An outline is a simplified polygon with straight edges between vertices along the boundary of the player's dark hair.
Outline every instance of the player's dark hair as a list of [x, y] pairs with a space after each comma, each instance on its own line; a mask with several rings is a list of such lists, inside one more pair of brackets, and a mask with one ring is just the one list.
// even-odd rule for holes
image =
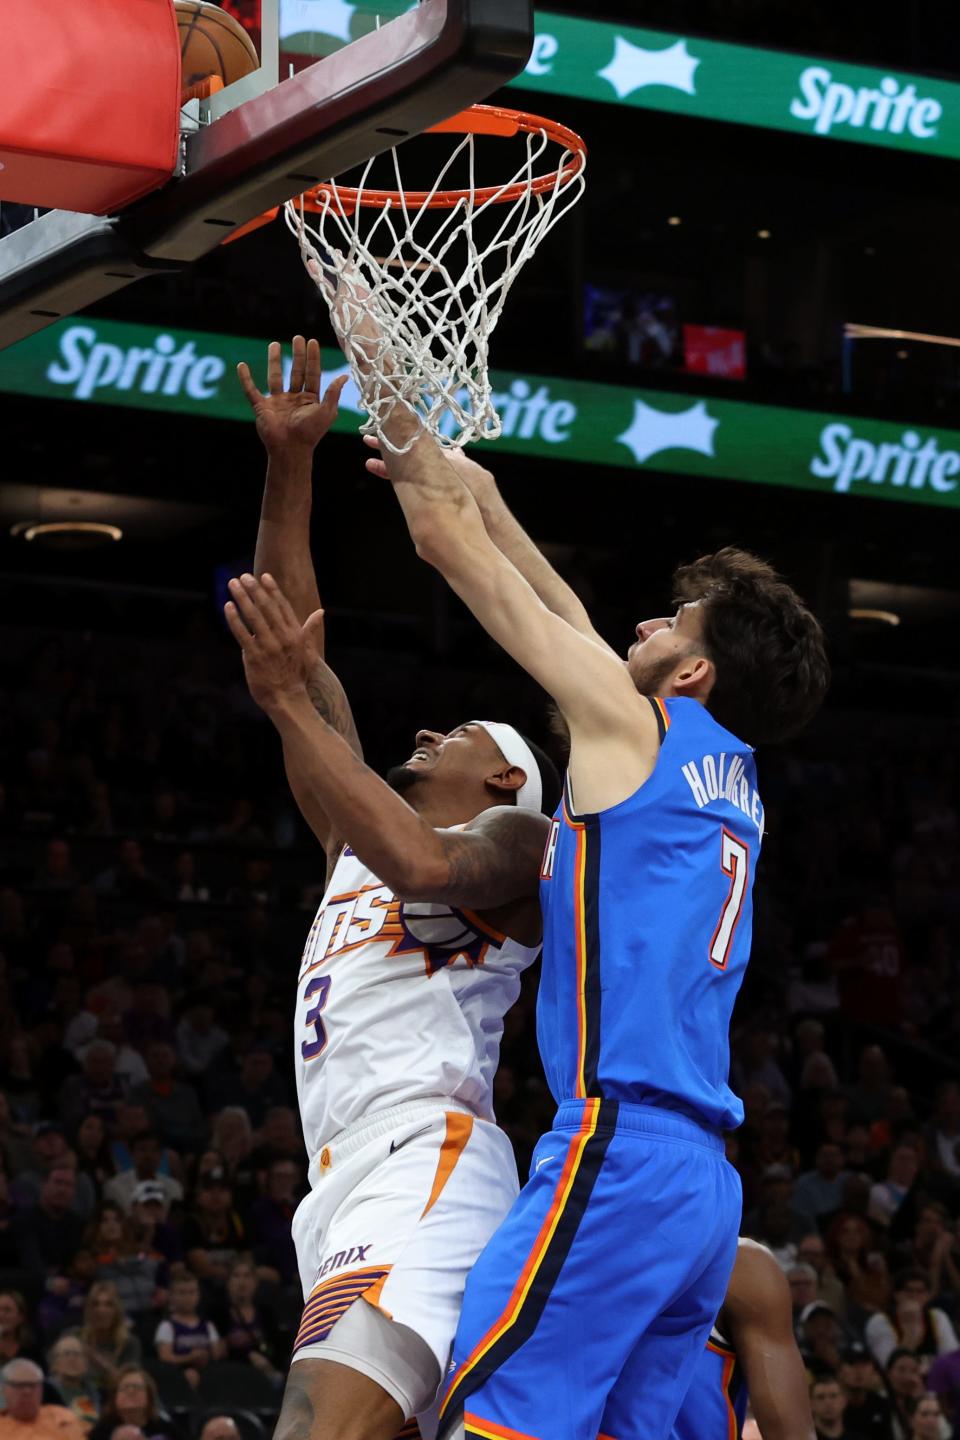
[[819, 709], [829, 684], [830, 670], [822, 627], [793, 589], [764, 561], [746, 551], [728, 547], [677, 569], [674, 578], [676, 604], [703, 601], [705, 649], [717, 672], [714, 685], [706, 704], [713, 717], [734, 735], [752, 745], [781, 741], [803, 730]]
[[541, 808], [544, 814], [552, 817], [560, 802], [563, 787], [559, 771], [548, 755], [537, 745], [525, 735], [521, 735], [537, 762], [542, 787], [542, 801]]

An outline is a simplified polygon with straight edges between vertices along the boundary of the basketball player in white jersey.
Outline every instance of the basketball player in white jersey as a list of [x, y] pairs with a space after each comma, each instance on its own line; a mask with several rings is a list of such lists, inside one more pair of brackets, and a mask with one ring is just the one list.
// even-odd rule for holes
[[283, 387], [279, 345], [269, 349], [267, 395], [259, 394], [245, 365], [239, 371], [270, 460], [253, 575], [231, 583], [227, 620], [241, 647], [250, 691], [281, 733], [288, 779], [300, 809], [328, 853], [328, 887], [302, 954], [295, 1037], [298, 1087], [312, 1189], [295, 1216], [294, 1234], [306, 1303], [277, 1434], [299, 1440], [394, 1440], [404, 1422], [419, 1414], [422, 1434], [432, 1435], [430, 1408], [447, 1364], [467, 1273], [514, 1200], [519, 1186], [510, 1143], [494, 1122], [491, 1094], [505, 1012], [518, 996], [520, 973], [536, 958], [540, 943], [539, 872], [549, 821], [560, 794], [559, 778], [548, 759], [508, 725], [474, 720], [445, 736], [421, 730], [412, 759], [391, 774], [392, 789], [365, 766], [344, 690], [323, 659], [323, 624], [309, 544], [313, 451], [336, 415], [338, 390], [319, 402], [320, 348], [297, 337], [288, 390]]

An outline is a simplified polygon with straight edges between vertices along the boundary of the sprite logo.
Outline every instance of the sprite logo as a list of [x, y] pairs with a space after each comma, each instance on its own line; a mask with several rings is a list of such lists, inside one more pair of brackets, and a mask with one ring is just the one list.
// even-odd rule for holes
[[135, 391], [142, 394], [159, 394], [169, 397], [184, 395], [195, 401], [206, 401], [216, 396], [227, 368], [226, 362], [219, 356], [198, 354], [194, 340], [189, 340], [180, 347], [170, 334], [159, 334], [149, 346], [122, 346], [100, 340], [92, 325], [72, 325], [61, 335], [58, 358], [46, 369], [46, 378], [55, 385], [70, 388], [73, 399], [89, 400], [99, 390]]
[[790, 113], [797, 120], [812, 121], [815, 134], [826, 136], [837, 126], [896, 135], [907, 133], [922, 140], [935, 138], [943, 110], [941, 103], [931, 97], [921, 97], [914, 83], [903, 85], [892, 76], [884, 76], [875, 86], [853, 86], [834, 79], [831, 70], [821, 64], [806, 67], [799, 78], [801, 96], [790, 103]]
[[915, 430], [909, 429], [903, 432], [898, 443], [872, 441], [856, 436], [851, 424], [838, 421], [825, 426], [820, 436], [821, 452], [812, 461], [810, 471], [819, 478], [832, 479], [834, 492], [847, 493], [856, 485], [883, 485], [912, 490], [929, 489], [942, 495], [957, 490], [958, 481], [952, 478], [960, 473], [960, 451], [939, 448], [936, 437], [930, 436], [924, 441]]
[[612, 86], [622, 101], [638, 90], [650, 86], [660, 86], [681, 91], [691, 96], [696, 96], [695, 73], [701, 61], [688, 53], [686, 40], [680, 40], [668, 48], [657, 50], [643, 48], [618, 35], [615, 41], [615, 54], [610, 63], [597, 73]]

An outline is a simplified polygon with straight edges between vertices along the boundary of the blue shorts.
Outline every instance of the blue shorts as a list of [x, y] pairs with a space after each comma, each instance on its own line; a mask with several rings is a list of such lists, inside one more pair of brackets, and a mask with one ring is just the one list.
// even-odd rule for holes
[[590, 1100], [564, 1103], [534, 1152], [529, 1182], [470, 1273], [443, 1402], [440, 1436], [451, 1435], [463, 1419], [463, 1433], [478, 1440], [657, 1440], [668, 1435], [723, 1299], [735, 1258], [742, 1203], [739, 1177], [725, 1159], [722, 1140], [681, 1115], [651, 1107]]

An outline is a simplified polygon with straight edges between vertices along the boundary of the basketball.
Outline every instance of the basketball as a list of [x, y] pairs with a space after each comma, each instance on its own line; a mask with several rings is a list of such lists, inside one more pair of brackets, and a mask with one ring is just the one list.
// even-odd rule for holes
[[186, 92], [211, 77], [219, 77], [226, 86], [259, 68], [260, 60], [252, 40], [238, 20], [217, 5], [206, 0], [175, 0], [180, 39], [182, 62], [182, 90]]
[[409, 934], [424, 945], [450, 951], [455, 951], [470, 943], [475, 937], [474, 933], [457, 913], [443, 903], [405, 902], [401, 909], [402, 921]]

